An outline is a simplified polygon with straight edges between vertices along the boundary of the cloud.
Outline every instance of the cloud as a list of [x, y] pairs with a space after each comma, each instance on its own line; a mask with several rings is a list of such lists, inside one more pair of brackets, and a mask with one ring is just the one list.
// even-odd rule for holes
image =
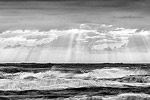
[[42, 45], [50, 43], [55, 40], [59, 38], [57, 37], [61, 37], [66, 36], [72, 34], [83, 34], [87, 32], [94, 32], [91, 30], [87, 30], [73, 29], [69, 29], [67, 30], [53, 30], [47, 31], [31, 30], [22, 30], [8, 31], [2, 32], [0, 35], [0, 42], [4, 44], [8, 44], [9, 47], [16, 47], [15, 45], [21, 44], [19, 45], [22, 46], [30, 47]]
[[[88, 50], [93, 51], [112, 51], [119, 50], [127, 48], [132, 48], [131, 45], [132, 44], [138, 48], [134, 48], [135, 50], [142, 46], [140, 44], [144, 44], [139, 42], [139, 45], [141, 46], [135, 45], [138, 43], [138, 39], [137, 41], [133, 41], [131, 40], [135, 38], [135, 36], [143, 37], [144, 36], [148, 36], [150, 35], [150, 31], [134, 29], [124, 28], [111, 25], [107, 25], [103, 24], [102, 25], [96, 24], [82, 24], [82, 29], [88, 30], [91, 29], [96, 30], [92, 33], [88, 32], [84, 34], [83, 35], [79, 42], [81, 43], [78, 45], [85, 44], [83, 45], [85, 48], [88, 47]], [[85, 41], [86, 43], [86, 44], [84, 43]], [[144, 41], [139, 41], [142, 42]], [[137, 43], [134, 43], [135, 42]]]
[[113, 51], [120, 50], [128, 48], [136, 49], [140, 48], [139, 50], [143, 51], [145, 47], [149, 48], [147, 45], [149, 45], [149, 43], [145, 42], [150, 40], [147, 36], [150, 36], [150, 31], [144, 30], [134, 29], [130, 29], [119, 27], [113, 25], [99, 24], [81, 24], [78, 28], [74, 29], [58, 30], [41, 31], [37, 30], [15, 30], [2, 32], [0, 35], [0, 42], [1, 48], [5, 48], [6, 49], [10, 48], [29, 47], [46, 47], [48, 48], [59, 47], [76, 49], [85, 51], [86, 50], [90, 52], [95, 51]]
[[[14, 31], [6, 31], [0, 34], [0, 41], [9, 45], [9, 47], [16, 47], [16, 44], [17, 45], [19, 44], [21, 46], [32, 46], [30, 47], [43, 44], [48, 43], [56, 39], [57, 39], [58, 35], [53, 32], [53, 30], [49, 31], [45, 32], [47, 31], [41, 31], [41, 32], [37, 30], [16, 30]], [[20, 46], [17, 46], [17, 48], [18, 47]]]

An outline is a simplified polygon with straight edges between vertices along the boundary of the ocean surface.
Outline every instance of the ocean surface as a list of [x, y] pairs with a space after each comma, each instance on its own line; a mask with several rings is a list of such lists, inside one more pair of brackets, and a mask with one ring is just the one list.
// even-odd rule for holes
[[0, 64], [0, 100], [150, 100], [150, 64], [128, 64], [116, 63], [94, 64], [53, 64], [49, 63], [45, 64], [27, 63], [7, 63], [3, 64]]

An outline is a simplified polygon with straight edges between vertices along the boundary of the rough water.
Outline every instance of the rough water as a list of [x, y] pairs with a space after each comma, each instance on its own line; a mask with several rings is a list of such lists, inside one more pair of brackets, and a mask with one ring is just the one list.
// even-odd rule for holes
[[150, 100], [150, 81], [149, 64], [0, 64], [0, 99], [17, 100], [72, 100]]

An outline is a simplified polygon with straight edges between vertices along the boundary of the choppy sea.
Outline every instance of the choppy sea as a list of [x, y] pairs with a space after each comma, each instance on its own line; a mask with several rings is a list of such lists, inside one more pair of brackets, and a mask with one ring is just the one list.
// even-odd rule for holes
[[124, 64], [120, 63], [116, 64], [111, 63], [99, 64], [54, 64], [50, 64], [20, 63], [7, 63], [5, 64], [0, 64], [0, 100], [150, 100], [150, 64]]

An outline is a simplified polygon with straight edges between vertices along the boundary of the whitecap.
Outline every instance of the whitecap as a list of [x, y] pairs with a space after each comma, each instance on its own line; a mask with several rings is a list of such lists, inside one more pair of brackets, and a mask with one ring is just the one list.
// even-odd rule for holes
[[130, 75], [144, 75], [148, 74], [146, 71], [142, 70], [132, 70], [120, 68], [104, 68], [102, 69], [96, 69], [91, 71], [87, 73], [75, 75], [75, 77], [85, 78], [89, 77], [90, 78], [94, 78], [98, 79], [103, 78], [119, 78], [124, 77]]

